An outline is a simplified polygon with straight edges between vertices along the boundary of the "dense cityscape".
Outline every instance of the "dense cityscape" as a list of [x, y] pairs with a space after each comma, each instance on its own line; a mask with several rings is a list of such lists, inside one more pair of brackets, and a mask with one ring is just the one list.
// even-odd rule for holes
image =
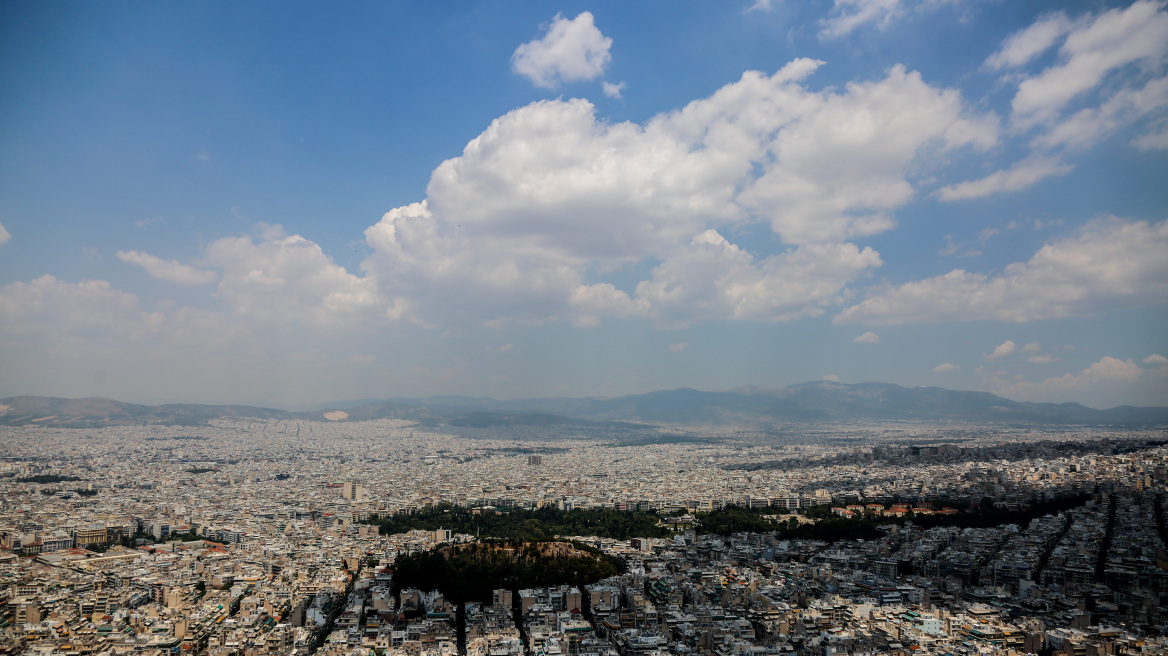
[[[400, 420], [325, 422], [224, 419], [193, 427], [0, 427], [0, 572], [3, 576], [0, 649], [5, 654], [405, 655], [579, 655], [683, 653], [734, 654], [1153, 654], [1168, 650], [1168, 571], [1163, 502], [1168, 482], [1166, 431], [912, 423], [792, 425], [773, 430], [677, 428], [431, 427]], [[440, 591], [394, 585], [394, 560], [435, 547], [489, 539], [441, 527], [442, 512], [496, 518], [538, 510], [611, 512], [658, 518], [647, 535], [559, 535], [619, 559], [623, 572], [586, 585], [511, 589], [504, 586], [458, 610]], [[842, 519], [877, 527], [870, 539], [794, 538], [790, 530]], [[732, 509], [776, 530], [735, 531], [713, 521]], [[377, 524], [426, 527], [381, 534]]]
[[0, 656], [1168, 656], [1168, 0], [732, 0], [721, 2], [320, 0], [0, 2]]

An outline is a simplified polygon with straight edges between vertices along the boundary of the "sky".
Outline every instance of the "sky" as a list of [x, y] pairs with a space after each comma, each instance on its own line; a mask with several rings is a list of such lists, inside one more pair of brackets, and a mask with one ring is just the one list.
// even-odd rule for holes
[[1094, 407], [1168, 404], [1168, 6], [1165, 2], [913, 0], [747, 1], [739, 2], [404, 2], [0, 3], [0, 395], [101, 396], [135, 402], [226, 402], [285, 407], [342, 400], [454, 394], [491, 397], [610, 396], [684, 387], [718, 390], [832, 380], [983, 390], [1024, 401], [1078, 402]]

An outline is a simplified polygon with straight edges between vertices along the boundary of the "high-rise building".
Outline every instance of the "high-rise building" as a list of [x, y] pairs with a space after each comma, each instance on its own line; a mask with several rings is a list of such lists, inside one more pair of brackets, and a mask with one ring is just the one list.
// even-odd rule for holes
[[363, 486], [352, 482], [345, 482], [343, 488], [343, 499], [351, 501], [357, 500], [363, 496]]

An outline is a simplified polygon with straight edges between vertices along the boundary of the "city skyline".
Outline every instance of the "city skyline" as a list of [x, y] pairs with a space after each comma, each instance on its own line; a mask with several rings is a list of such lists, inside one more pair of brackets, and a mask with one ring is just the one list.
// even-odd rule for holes
[[1092, 407], [1168, 404], [1168, 130], [1168, 10], [1163, 2], [994, 3], [922, 1], [787, 3], [759, 1], [678, 8], [616, 3], [392, 5], [4, 5], [0, 77], [8, 91], [0, 130], [0, 395], [99, 396], [133, 402], [227, 402], [280, 407], [315, 401], [461, 394], [499, 398], [614, 396], [685, 387], [712, 390], [830, 380], [981, 390], [1022, 401], [1076, 401]]

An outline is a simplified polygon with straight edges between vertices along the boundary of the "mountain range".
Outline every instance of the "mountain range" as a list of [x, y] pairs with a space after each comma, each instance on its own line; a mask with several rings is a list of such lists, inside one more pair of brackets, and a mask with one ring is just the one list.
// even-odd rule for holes
[[609, 398], [543, 398], [502, 401], [480, 397], [438, 396], [422, 399], [402, 398], [337, 402], [317, 410], [303, 412], [235, 405], [169, 404], [150, 406], [99, 398], [69, 399], [28, 396], [0, 399], [0, 425], [23, 426], [94, 427], [124, 425], [200, 425], [217, 418], [294, 419], [321, 421], [356, 421], [391, 418], [455, 427], [523, 426], [631, 426], [627, 423], [766, 426], [777, 424], [876, 420], [957, 421], [1061, 425], [1114, 425], [1133, 426], [1168, 425], [1168, 407], [1121, 406], [1100, 411], [1075, 403], [1037, 403], [1012, 401], [987, 392], [957, 391], [934, 387], [906, 387], [885, 383], [848, 384], [823, 381], [793, 385], [782, 389], [744, 388], [729, 391], [709, 392], [685, 388]]

